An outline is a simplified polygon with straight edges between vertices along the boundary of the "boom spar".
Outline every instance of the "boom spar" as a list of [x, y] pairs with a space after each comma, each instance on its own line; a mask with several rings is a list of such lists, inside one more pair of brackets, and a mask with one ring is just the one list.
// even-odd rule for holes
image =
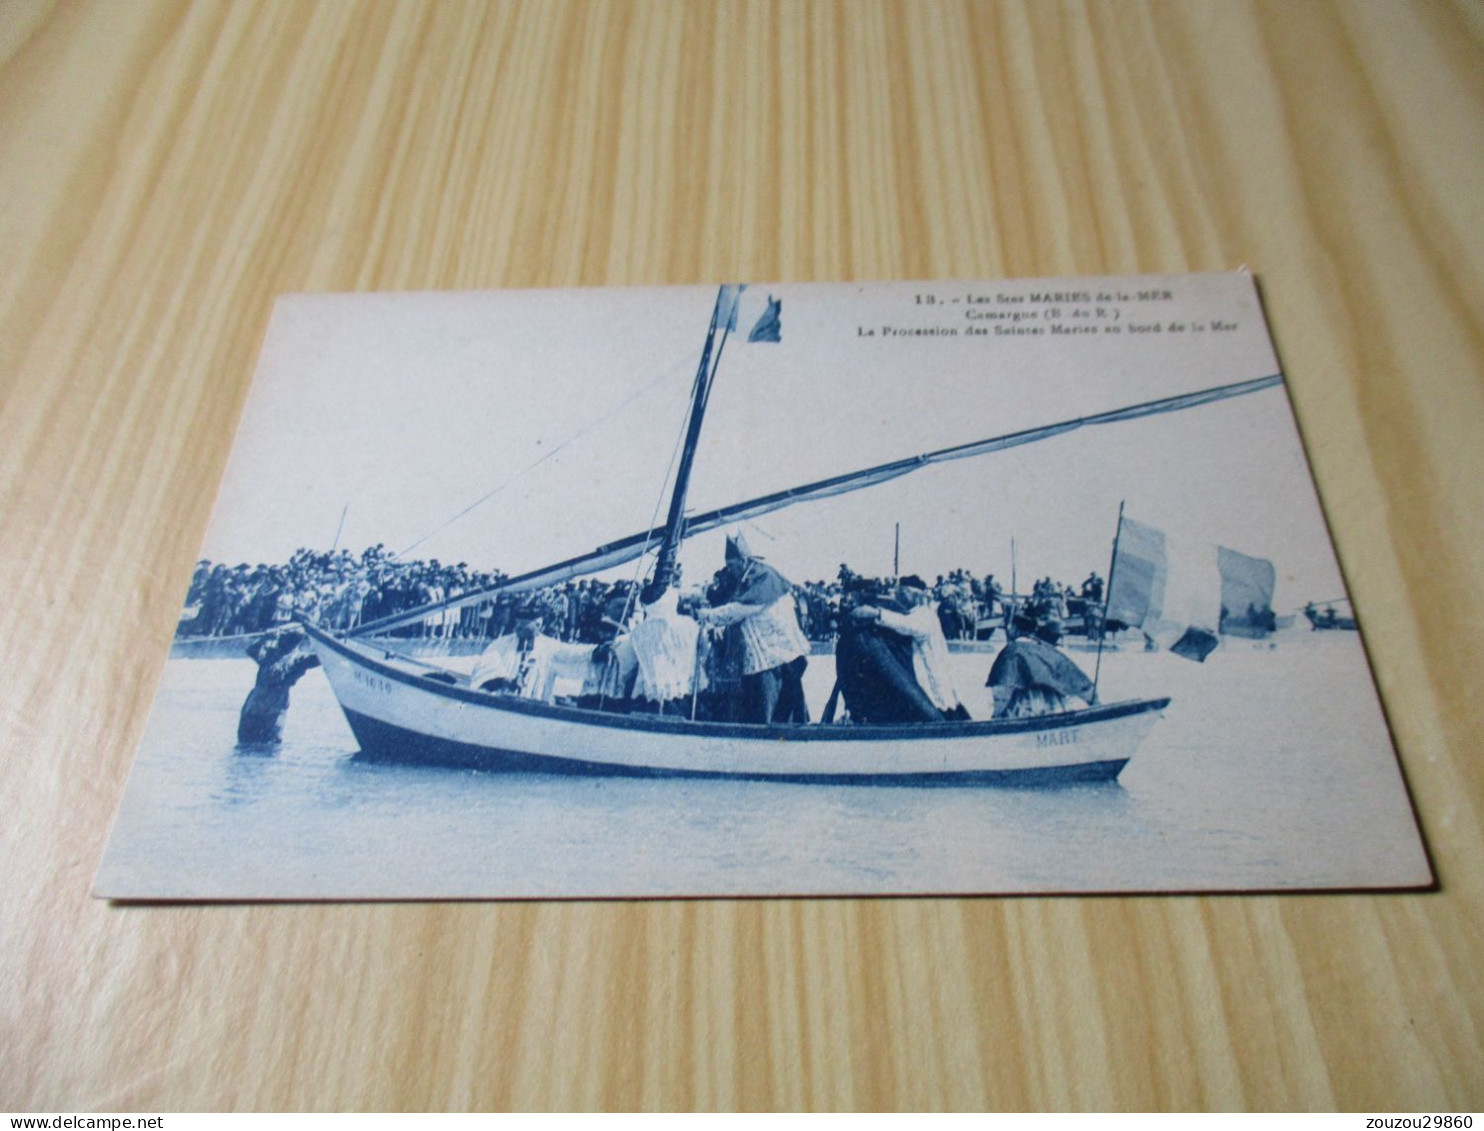
[[[932, 465], [989, 454], [1062, 435], [1086, 427], [1125, 422], [1159, 414], [1190, 409], [1279, 386], [1284, 378], [1279, 374], [1168, 397], [937, 450], [838, 475], [692, 516], [684, 522], [684, 538], [698, 535], [727, 524], [754, 518], [803, 502], [816, 501], [887, 482]], [[448, 601], [426, 605], [363, 624], [350, 632], [350, 636], [374, 635], [420, 621], [432, 613], [468, 606], [499, 595], [515, 595], [625, 564], [643, 555], [667, 529], [662, 527], [630, 535], [573, 558], [517, 576]]]

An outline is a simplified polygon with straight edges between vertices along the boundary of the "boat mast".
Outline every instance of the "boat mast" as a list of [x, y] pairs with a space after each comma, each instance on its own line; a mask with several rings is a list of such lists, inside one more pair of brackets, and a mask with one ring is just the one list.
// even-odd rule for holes
[[[1092, 691], [1092, 704], [1097, 705], [1097, 691], [1101, 662], [1107, 631], [1108, 612], [1111, 607], [1112, 587], [1118, 559], [1118, 547], [1121, 537], [1121, 530], [1126, 500], [1121, 500], [1111, 555], [1107, 585], [1101, 618]], [[1084, 612], [1084, 626], [1086, 623], [1086, 612]]]
[[[712, 363], [712, 352], [715, 345], [718, 365], [733, 320], [741, 285], [723, 285], [719, 290], [694, 384], [690, 414], [652, 584], [661, 592], [676, 583], [678, 549], [683, 536], [684, 510], [693, 461], [717, 365]], [[722, 341], [717, 345], [717, 333], [720, 328]]]
[[1005, 612], [1005, 627], [1007, 644], [1014, 639], [1014, 624], [1017, 613], [1017, 601], [1018, 587], [1016, 545], [1015, 539], [1012, 535], [1010, 544], [1012, 569], [1010, 599]]

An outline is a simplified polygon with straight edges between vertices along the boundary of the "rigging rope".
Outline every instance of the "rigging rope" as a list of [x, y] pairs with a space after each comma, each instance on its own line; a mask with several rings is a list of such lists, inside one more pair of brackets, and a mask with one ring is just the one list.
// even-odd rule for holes
[[482, 505], [586, 435], [605, 424], [629, 405], [671, 378], [684, 366], [688, 368], [689, 360], [687, 356], [682, 356], [665, 369], [658, 378], [625, 399], [600, 418], [571, 436], [499, 485], [394, 555], [393, 559], [400, 559]]
[[[638, 593], [638, 579], [642, 572], [645, 558], [654, 538], [660, 510], [664, 503], [671, 472], [684, 443], [690, 420], [690, 413], [682, 418], [681, 425], [657, 499], [636, 565], [633, 577], [633, 586], [625, 604], [623, 619], [626, 623], [632, 612]], [[698, 411], [705, 413], [729, 334], [724, 331], [714, 359], [708, 369], [698, 373], [696, 380], [705, 382]], [[683, 531], [685, 519], [683, 512], [676, 521]]]
[[643, 546], [637, 558], [630, 592], [626, 600], [622, 621], [627, 623], [639, 591], [638, 581], [644, 567], [645, 559], [655, 534], [659, 513], [665, 502], [667, 488], [686, 434], [689, 417], [688, 413], [682, 416], [672, 453], [659, 489], [648, 530], [645, 536]]

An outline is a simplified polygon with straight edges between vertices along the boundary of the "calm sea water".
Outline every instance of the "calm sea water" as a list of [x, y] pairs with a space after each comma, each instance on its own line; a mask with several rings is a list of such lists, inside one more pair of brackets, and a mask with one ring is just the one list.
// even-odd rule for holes
[[[249, 660], [171, 660], [95, 885], [99, 894], [127, 898], [321, 898], [1201, 890], [1396, 885], [1426, 881], [1427, 865], [1356, 635], [1297, 631], [1272, 646], [1229, 641], [1202, 666], [1165, 654], [1119, 653], [1103, 657], [1103, 700], [1170, 695], [1174, 702], [1116, 784], [1053, 789], [847, 787], [497, 774], [370, 765], [353, 757], [357, 746], [320, 671], [295, 688], [282, 746], [270, 753], [236, 748], [234, 728], [255, 668]], [[973, 707], [984, 703], [988, 655], [956, 655], [960, 688]], [[810, 706], [818, 713], [832, 680], [829, 657], [815, 657], [809, 674]]]

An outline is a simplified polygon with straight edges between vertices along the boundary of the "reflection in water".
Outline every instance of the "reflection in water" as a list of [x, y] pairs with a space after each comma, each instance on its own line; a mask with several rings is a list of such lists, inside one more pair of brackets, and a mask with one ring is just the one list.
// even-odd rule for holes
[[277, 742], [253, 743], [247, 743], [237, 742], [233, 748], [233, 754], [240, 757], [253, 758], [272, 758], [278, 754], [281, 743]]
[[279, 744], [238, 744], [233, 745], [232, 756], [222, 768], [220, 786], [212, 795], [214, 799], [230, 806], [252, 804], [264, 794], [263, 784], [275, 770], [271, 763], [279, 751]]

